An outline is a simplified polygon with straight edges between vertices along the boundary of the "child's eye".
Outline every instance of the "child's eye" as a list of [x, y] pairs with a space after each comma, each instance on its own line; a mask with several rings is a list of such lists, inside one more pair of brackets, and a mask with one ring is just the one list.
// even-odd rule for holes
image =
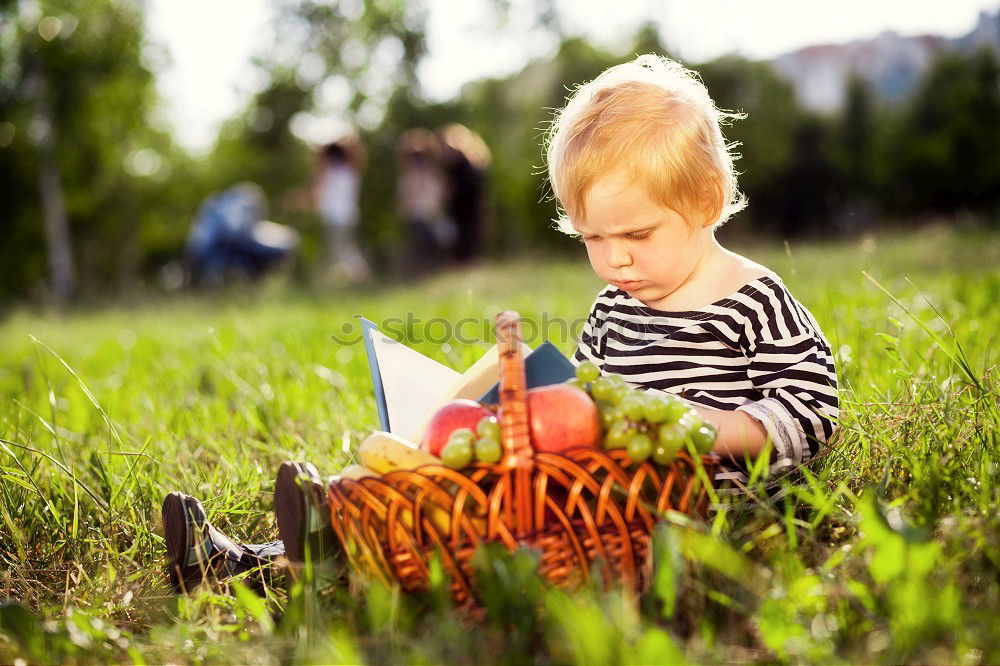
[[647, 238], [652, 234], [648, 231], [634, 234], [628, 234], [626, 237], [628, 240], [639, 241], [643, 240]]

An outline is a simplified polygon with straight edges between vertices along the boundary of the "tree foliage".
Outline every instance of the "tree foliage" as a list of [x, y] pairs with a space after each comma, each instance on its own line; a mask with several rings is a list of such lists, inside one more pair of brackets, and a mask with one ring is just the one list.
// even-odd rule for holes
[[[304, 234], [304, 264], [310, 263], [320, 230], [307, 199], [316, 146], [304, 140], [303, 127], [337, 117], [343, 128], [357, 127], [370, 155], [363, 186], [361, 234], [370, 255], [386, 275], [402, 247], [403, 233], [395, 206], [396, 140], [405, 129], [462, 122], [481, 135], [493, 153], [488, 192], [488, 246], [492, 253], [518, 253], [528, 248], [570, 249], [571, 241], [550, 229], [556, 210], [545, 179], [542, 140], [554, 110], [562, 106], [569, 91], [610, 66], [644, 52], [670, 53], [653, 25], [641, 26], [628, 48], [606, 49], [567, 33], [554, 2], [533, 4], [535, 23], [560, 39], [558, 50], [510, 75], [468, 83], [453, 101], [429, 103], [416, 76], [426, 51], [427, 4], [388, 0], [361, 3], [280, 0], [271, 43], [263, 42], [255, 59], [263, 82], [241, 111], [224, 123], [209, 156], [196, 160], [179, 149], [157, 120], [159, 108], [142, 4], [109, 0], [42, 0], [0, 4], [0, 187], [4, 241], [0, 246], [0, 295], [41, 295], [47, 283], [46, 245], [39, 192], [41, 153], [36, 71], [43, 71], [52, 94], [52, 127], [75, 260], [85, 293], [132, 288], [179, 254], [198, 203], [214, 191], [248, 179], [261, 184], [270, 199], [272, 220], [294, 225]], [[882, 217], [968, 211], [995, 221], [1000, 201], [1000, 68], [991, 52], [946, 55], [934, 64], [911, 99], [896, 108], [883, 105], [859, 77], [849, 81], [844, 109], [834, 115], [809, 114], [797, 104], [792, 87], [767, 64], [730, 56], [694, 65], [720, 108], [747, 114], [723, 130], [741, 157], [736, 164], [751, 205], [728, 226], [734, 232], [788, 234], [855, 230]], [[509, 6], [499, 0], [493, 5], [501, 28]]]
[[982, 50], [970, 56], [951, 54], [943, 56], [929, 71], [909, 104], [902, 113], [892, 143], [893, 153], [883, 156], [887, 162], [891, 160], [891, 203], [897, 208], [908, 212], [926, 210], [945, 212], [961, 209], [997, 212], [1000, 208], [1000, 107], [1000, 65], [992, 51]]
[[[38, 291], [46, 278], [38, 187], [39, 136], [50, 130], [54, 135], [57, 160], [81, 284], [90, 291], [131, 285], [142, 272], [145, 249], [155, 251], [162, 228], [176, 224], [173, 215], [187, 207], [182, 187], [186, 157], [176, 149], [169, 134], [151, 123], [156, 101], [155, 80], [144, 55], [144, 20], [140, 6], [108, 0], [46, 0], [8, 4], [0, 12], [2, 59], [0, 63], [0, 115], [9, 126], [9, 142], [0, 150], [6, 238], [0, 246], [0, 263], [17, 268], [0, 272], [0, 293]], [[50, 123], [39, 116], [37, 101], [40, 71], [52, 103]]]

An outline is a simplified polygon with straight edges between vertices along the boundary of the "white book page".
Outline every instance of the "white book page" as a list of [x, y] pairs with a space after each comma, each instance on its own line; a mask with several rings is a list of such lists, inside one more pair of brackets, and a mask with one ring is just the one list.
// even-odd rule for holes
[[[413, 435], [420, 440], [431, 418], [444, 404], [452, 400], [461, 398], [475, 400], [491, 389], [499, 380], [499, 358], [498, 345], [494, 344], [471, 366], [454, 381], [452, 385], [440, 398], [438, 402], [424, 417], [419, 427]], [[526, 357], [531, 351], [530, 347], [522, 342], [520, 344], [522, 355]]]
[[455, 383], [460, 374], [450, 368], [373, 329], [371, 336], [381, 378], [389, 420], [390, 432], [418, 444], [417, 436], [427, 414], [432, 412]]

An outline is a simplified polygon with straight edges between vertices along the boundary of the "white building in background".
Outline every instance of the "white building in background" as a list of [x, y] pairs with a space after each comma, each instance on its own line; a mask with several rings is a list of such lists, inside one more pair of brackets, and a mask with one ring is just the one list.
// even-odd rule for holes
[[1000, 56], [1000, 11], [993, 13], [981, 12], [976, 25], [970, 33], [955, 39], [926, 35], [907, 37], [894, 32], [885, 32], [871, 39], [855, 40], [847, 43], [810, 46], [777, 57], [773, 61], [776, 71], [794, 85], [798, 101], [807, 108], [821, 112], [830, 112], [840, 107], [844, 100], [847, 82], [852, 73], [858, 73], [870, 83], [878, 96], [889, 103], [901, 101], [911, 92], [919, 79], [941, 53], [948, 51], [970, 52], [983, 47], [990, 48]]

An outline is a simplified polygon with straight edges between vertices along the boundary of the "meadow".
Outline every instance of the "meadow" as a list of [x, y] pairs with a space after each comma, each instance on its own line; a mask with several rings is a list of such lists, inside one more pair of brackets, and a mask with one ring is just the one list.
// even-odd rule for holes
[[201, 498], [217, 527], [246, 542], [277, 539], [271, 504], [274, 471], [283, 459], [310, 460], [329, 474], [351, 461], [354, 448], [377, 421], [363, 345], [335, 342], [357, 336], [357, 314], [381, 323], [393, 318], [406, 343], [460, 370], [485, 351], [490, 340], [442, 340], [443, 322], [469, 317], [488, 322], [499, 309], [514, 309], [533, 322], [553, 322], [547, 335], [568, 355], [575, 346], [570, 323], [584, 318], [600, 285], [584, 261], [535, 257], [452, 272], [415, 284], [322, 293], [275, 280], [256, 287], [206, 295], [154, 296], [140, 305], [109, 306], [55, 316], [15, 309], [0, 325], [0, 601], [0, 662], [381, 663], [637, 663], [694, 662], [999, 663], [1000, 654], [1000, 421], [996, 344], [1000, 322], [1000, 233], [937, 227], [840, 240], [737, 247], [777, 271], [820, 323], [836, 352], [843, 410], [837, 446], [781, 492], [724, 498], [706, 524], [671, 518], [656, 535], [657, 576], [643, 596], [597, 586], [571, 594], [544, 588], [532, 572], [532, 554], [484, 552], [479, 561], [487, 616], [475, 624], [452, 610], [439, 585], [420, 598], [360, 582], [328, 599], [277, 588], [261, 599], [240, 586], [208, 588], [180, 598], [169, 591], [159, 510], [164, 493], [180, 489]]

